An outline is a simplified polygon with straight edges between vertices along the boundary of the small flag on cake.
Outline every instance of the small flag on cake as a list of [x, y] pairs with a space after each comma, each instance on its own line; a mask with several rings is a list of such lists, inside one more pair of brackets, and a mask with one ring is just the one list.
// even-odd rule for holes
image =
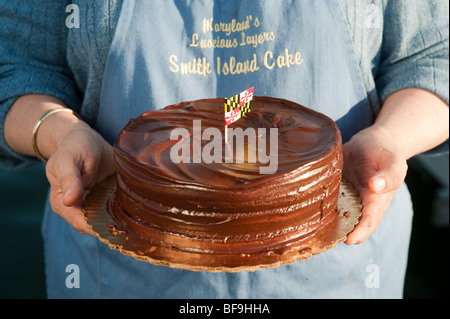
[[251, 100], [253, 99], [254, 87], [251, 88], [229, 99], [225, 98], [225, 127], [233, 123], [251, 111], [250, 106]]

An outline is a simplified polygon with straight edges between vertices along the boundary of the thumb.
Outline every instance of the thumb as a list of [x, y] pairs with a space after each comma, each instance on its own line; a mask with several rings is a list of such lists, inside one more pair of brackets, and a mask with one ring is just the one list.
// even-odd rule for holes
[[406, 176], [407, 169], [407, 165], [406, 161], [401, 156], [391, 153], [388, 155], [383, 157], [380, 162], [381, 164], [379, 170], [369, 180], [368, 185], [371, 192], [379, 194], [393, 192], [397, 190], [402, 184]]
[[84, 193], [84, 188], [83, 183], [81, 177], [81, 170], [75, 159], [71, 158], [66, 159], [62, 161], [62, 158], [50, 158], [47, 167], [48, 173], [47, 175], [51, 174], [55, 179], [48, 179], [52, 184], [52, 180], [53, 181], [58, 184], [63, 198], [63, 204], [68, 207], [73, 206], [78, 204], [82, 201]]
[[63, 196], [63, 204], [68, 207], [73, 206], [80, 203], [83, 197], [84, 193], [84, 187], [81, 179], [80, 172], [79, 168], [74, 165], [66, 165], [60, 175], [60, 181], [61, 189]]

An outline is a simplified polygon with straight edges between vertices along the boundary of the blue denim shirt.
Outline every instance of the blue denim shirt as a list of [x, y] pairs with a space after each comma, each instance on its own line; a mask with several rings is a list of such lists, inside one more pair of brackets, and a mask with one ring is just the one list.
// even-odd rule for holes
[[[45, 94], [55, 96], [74, 109], [91, 125], [95, 125], [105, 65], [122, 4], [121, 0], [93, 1], [68, 1], [50, 0], [42, 2], [38, 0], [18, 1], [0, 0], [0, 167], [8, 169], [20, 168], [35, 163], [36, 159], [16, 153], [6, 144], [3, 133], [6, 114], [18, 97], [27, 94]], [[435, 93], [448, 103], [449, 65], [449, 22], [447, 1], [419, 0], [394, 0], [362, 1], [340, 0], [341, 7], [347, 19], [352, 36], [355, 52], [359, 60], [362, 75], [372, 108], [375, 116], [388, 95], [403, 88], [416, 87], [425, 89]], [[79, 8], [79, 28], [69, 28], [72, 11], [67, 6], [73, 3]], [[434, 151], [448, 150], [448, 141]]]

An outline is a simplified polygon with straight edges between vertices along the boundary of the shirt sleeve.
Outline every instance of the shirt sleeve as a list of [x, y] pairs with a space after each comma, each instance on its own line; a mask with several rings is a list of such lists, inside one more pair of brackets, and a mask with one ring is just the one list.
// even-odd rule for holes
[[64, 24], [67, 16], [65, 1], [57, 0], [44, 1], [34, 0], [0, 0], [0, 168], [7, 169], [18, 169], [37, 162], [35, 158], [19, 154], [10, 148], [7, 144], [4, 137], [4, 123], [6, 115], [13, 104], [20, 96], [28, 94], [41, 94], [54, 96], [63, 101], [67, 106], [77, 110], [80, 104], [80, 96], [69, 69], [67, 65], [65, 52], [68, 27]]
[[[381, 104], [393, 93], [404, 88], [419, 88], [427, 90], [439, 96], [448, 104], [449, 98], [449, 1], [417, 0], [392, 0], [386, 2], [386, 7], [384, 11], [384, 25], [383, 40], [379, 70], [376, 76], [376, 84]], [[448, 152], [448, 141], [429, 153]]]

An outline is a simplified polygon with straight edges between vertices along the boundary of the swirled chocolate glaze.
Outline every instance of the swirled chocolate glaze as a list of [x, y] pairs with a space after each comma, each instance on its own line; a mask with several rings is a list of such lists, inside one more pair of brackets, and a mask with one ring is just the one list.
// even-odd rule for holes
[[[228, 127], [229, 129], [250, 128], [255, 132], [255, 144], [248, 138], [237, 148], [237, 141], [225, 143], [224, 124], [224, 99], [206, 99], [169, 106], [162, 110], [147, 112], [129, 122], [120, 134], [114, 146], [117, 169], [117, 189], [109, 202], [108, 211], [120, 229], [138, 234], [152, 245], [159, 245], [191, 252], [210, 254], [243, 255], [256, 254], [260, 255], [283, 254], [292, 245], [312, 236], [337, 216], [336, 207], [342, 173], [341, 135], [335, 123], [327, 117], [290, 101], [266, 97], [255, 97], [252, 103], [251, 112]], [[261, 174], [261, 168], [270, 165], [266, 158], [265, 163], [255, 148], [266, 146], [266, 154], [275, 153], [269, 146], [275, 138], [277, 143], [276, 154], [269, 154], [276, 169], [270, 174]], [[174, 161], [174, 155], [180, 155], [180, 145], [187, 145], [181, 162]], [[184, 138], [171, 136], [176, 128], [188, 133]], [[205, 160], [205, 156], [213, 152], [215, 161]], [[243, 164], [235, 161], [243, 152], [244, 156]], [[253, 163], [249, 161], [251, 152], [257, 155]], [[231, 143], [234, 147], [227, 153], [226, 149]], [[201, 122], [201, 130], [193, 124]], [[268, 130], [262, 135], [258, 128]], [[211, 148], [213, 142], [221, 147]]]

